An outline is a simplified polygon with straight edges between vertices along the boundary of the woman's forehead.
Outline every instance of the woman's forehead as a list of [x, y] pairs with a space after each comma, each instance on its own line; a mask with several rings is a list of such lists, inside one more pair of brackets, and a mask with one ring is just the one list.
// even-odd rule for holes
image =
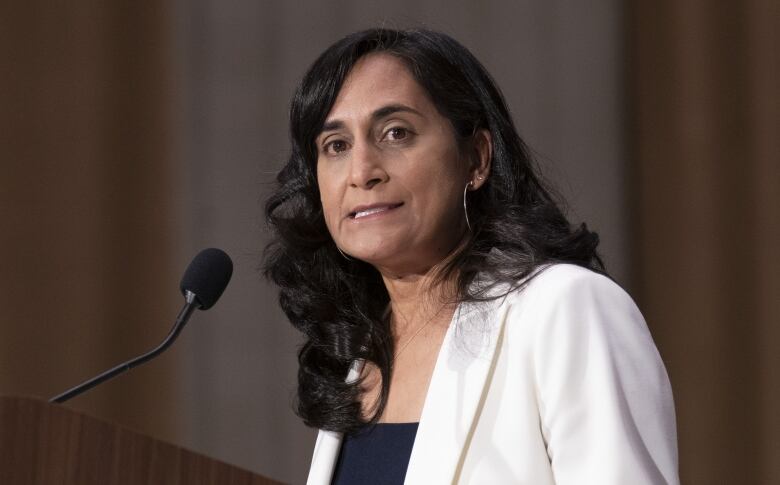
[[397, 57], [386, 53], [371, 53], [358, 60], [347, 76], [326, 118], [325, 124], [336, 121], [368, 119], [376, 112], [387, 106], [406, 106], [418, 112], [424, 112], [435, 109], [426, 90], [419, 84], [403, 61]]

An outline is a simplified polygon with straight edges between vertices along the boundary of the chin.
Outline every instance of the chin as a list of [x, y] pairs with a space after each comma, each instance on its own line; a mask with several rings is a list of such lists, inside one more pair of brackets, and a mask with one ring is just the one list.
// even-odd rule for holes
[[399, 255], [399, 251], [389, 251], [384, 248], [379, 249], [356, 248], [353, 250], [347, 250], [346, 253], [353, 257], [375, 266], [384, 266], [393, 259], [397, 259]]
[[347, 254], [371, 264], [375, 261], [382, 261], [398, 257], [410, 249], [410, 238], [406, 237], [400, 237], [396, 234], [361, 234], [358, 236], [353, 236], [345, 239], [345, 244], [340, 246]]
[[423, 274], [436, 264], [434, 261], [427, 261], [431, 258], [425, 258], [423, 252], [412, 250], [408, 244], [402, 247], [392, 248], [384, 247], [380, 249], [368, 250], [356, 250], [353, 252], [348, 252], [351, 256], [369, 264], [385, 275], [400, 276], [415, 274]]

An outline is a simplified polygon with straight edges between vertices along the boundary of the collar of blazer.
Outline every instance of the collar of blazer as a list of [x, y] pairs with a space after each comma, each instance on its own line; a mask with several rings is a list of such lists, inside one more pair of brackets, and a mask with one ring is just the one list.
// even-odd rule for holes
[[427, 393], [405, 480], [406, 484], [448, 484], [457, 482], [475, 425], [481, 412], [484, 399], [495, 365], [502, 338], [505, 318], [503, 314], [497, 315], [496, 311], [504, 299], [500, 299], [479, 303], [464, 303], [459, 305], [441, 347]]
[[[502, 340], [506, 309], [496, 313], [505, 298], [499, 298], [487, 302], [461, 303], [456, 310], [440, 349], [427, 393], [405, 480], [406, 484], [445, 484], [457, 482], [475, 425], [478, 418], [497, 358], [497, 351]], [[307, 485], [329, 484], [337, 461], [341, 443], [341, 434], [321, 430], [316, 443]]]

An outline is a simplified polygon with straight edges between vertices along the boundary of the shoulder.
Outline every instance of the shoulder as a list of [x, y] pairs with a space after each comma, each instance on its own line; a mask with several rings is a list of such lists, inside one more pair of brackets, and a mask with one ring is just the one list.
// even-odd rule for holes
[[[490, 292], [498, 299], [474, 305], [479, 311], [473, 313], [474, 317], [469, 319], [472, 325], [484, 331], [486, 324], [493, 325], [494, 330], [504, 328], [507, 339], [534, 354], [543, 355], [549, 358], [556, 356], [565, 357], [567, 346], [579, 346], [586, 350], [593, 344], [604, 350], [619, 347], [633, 348], [638, 344], [650, 351], [656, 350], [643, 316], [628, 293], [609, 277], [583, 267], [571, 264], [553, 264], [540, 267], [531, 276], [511, 286], [504, 284], [493, 286]], [[476, 322], [485, 322], [480, 326]]]
[[520, 290], [539, 294], [553, 298], [563, 296], [573, 296], [595, 292], [608, 294], [614, 296], [621, 296], [628, 297], [625, 291], [609, 277], [586, 268], [572, 264], [553, 264], [542, 267], [534, 273]]
[[570, 264], [555, 264], [541, 268], [523, 284], [507, 294], [504, 304], [508, 326], [512, 329], [521, 331], [525, 339], [530, 338], [537, 345], [555, 345], [558, 349], [551, 349], [547, 355], [556, 355], [569, 344], [577, 346], [603, 341], [607, 348], [623, 345], [634, 347], [637, 342], [655, 351], [650, 333], [643, 317], [633, 300], [624, 289], [608, 277], [585, 268]]
[[543, 268], [522, 287], [509, 293], [506, 300], [505, 327], [507, 342], [525, 358], [515, 359], [516, 353], [508, 359], [527, 371], [533, 385], [547, 451], [553, 462], [556, 478], [566, 483], [676, 483], [676, 453], [674, 408], [668, 376], [643, 317], [628, 294], [608, 277], [575, 265], [557, 264]]
[[584, 310], [595, 305], [607, 306], [618, 310], [622, 309], [631, 313], [638, 312], [633, 301], [626, 291], [609, 277], [586, 268], [571, 264], [553, 264], [541, 267], [527, 279], [518, 283], [516, 287], [506, 295], [506, 304], [512, 307], [519, 305], [525, 307], [532, 306], [537, 309], [544, 307], [553, 307], [558, 308], [572, 306]]

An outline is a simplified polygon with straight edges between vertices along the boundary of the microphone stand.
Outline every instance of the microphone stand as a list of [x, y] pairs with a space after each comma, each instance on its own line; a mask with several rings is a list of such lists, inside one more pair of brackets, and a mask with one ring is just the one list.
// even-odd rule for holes
[[186, 289], [185, 294], [185, 304], [179, 313], [171, 330], [167, 337], [156, 347], [150, 351], [131, 360], [116, 366], [50, 399], [49, 402], [56, 403], [61, 403], [74, 397], [92, 388], [101, 383], [148, 361], [166, 350], [175, 340], [195, 310], [200, 307], [196, 300], [196, 295], [192, 292]]

